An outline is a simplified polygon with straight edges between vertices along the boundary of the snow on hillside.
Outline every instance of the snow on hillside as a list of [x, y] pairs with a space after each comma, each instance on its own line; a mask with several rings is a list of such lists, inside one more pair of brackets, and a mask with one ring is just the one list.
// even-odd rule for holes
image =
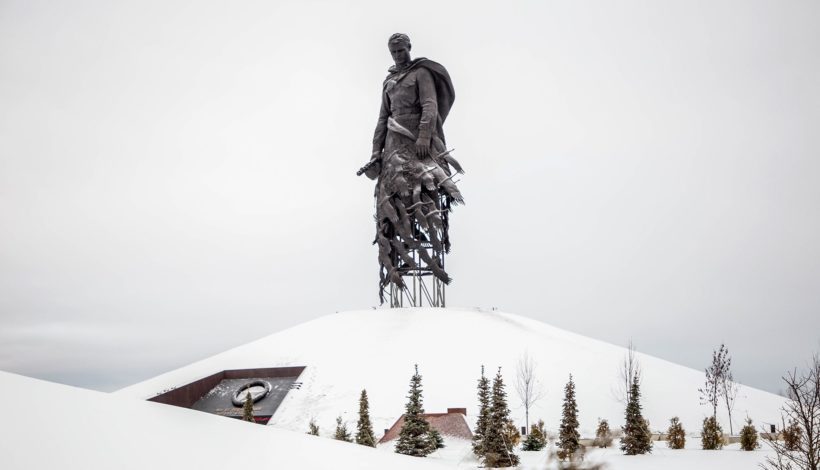
[[190, 410], [51, 383], [0, 371], [0, 400], [6, 405], [0, 423], [0, 468], [4, 470], [118, 470], [175, 469], [223, 470], [232, 468], [297, 469], [386, 469], [415, 470], [448, 468], [431, 460], [418, 459], [350, 444], [253, 424]]
[[[524, 413], [513, 388], [516, 361], [525, 350], [539, 363], [537, 372], [548, 394], [530, 411], [531, 421], [543, 418], [549, 430], [558, 429], [563, 388], [571, 372], [575, 380], [582, 436], [593, 436], [598, 417], [608, 419], [613, 429], [623, 423], [623, 406], [613, 398], [618, 366], [626, 352], [624, 348], [578, 335], [517, 315], [473, 309], [384, 309], [338, 313], [316, 319], [118, 391], [118, 395], [143, 399], [225, 369], [305, 365], [301, 389], [291, 391], [268, 425], [304, 433], [311, 416], [316, 419], [324, 433], [332, 432], [336, 415], [342, 415], [352, 427], [355, 423], [359, 392], [364, 388], [368, 391], [374, 428], [378, 435], [402, 414], [413, 365], [417, 363], [423, 377], [425, 408], [428, 412], [443, 412], [449, 407], [467, 407], [471, 425], [477, 408], [475, 388], [482, 363], [490, 376], [500, 366], [507, 384], [510, 406], [517, 424], [522, 426]], [[689, 433], [699, 432], [703, 418], [712, 412], [709, 407], [700, 405], [697, 389], [703, 385], [703, 372], [638, 353], [644, 375], [642, 386], [644, 413], [654, 430], [666, 429], [670, 417], [678, 415]], [[778, 422], [782, 397], [752, 388], [741, 386], [733, 416], [736, 433], [747, 414], [759, 425]], [[728, 433], [728, 419], [723, 411], [719, 418]], [[704, 361], [708, 361], [712, 351], [704, 351]]]

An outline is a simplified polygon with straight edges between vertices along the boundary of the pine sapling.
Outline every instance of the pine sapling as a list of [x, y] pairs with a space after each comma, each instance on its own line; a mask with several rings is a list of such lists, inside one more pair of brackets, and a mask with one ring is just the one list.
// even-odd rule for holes
[[596, 436], [593, 442], [593, 445], [600, 448], [604, 448], [609, 447], [612, 443], [613, 439], [611, 431], [607, 419], [599, 419], [598, 426], [596, 430]]
[[369, 403], [366, 390], [362, 390], [359, 403], [359, 416], [357, 424], [357, 430], [355, 438], [355, 442], [358, 444], [376, 448], [376, 442], [369, 414]]
[[571, 373], [568, 382], [565, 387], [565, 392], [562, 410], [562, 419], [559, 430], [559, 434], [558, 447], [563, 451], [561, 455], [568, 456], [576, 453], [579, 449], [579, 442], [580, 436], [578, 430], [579, 425], [578, 418], [578, 410], [575, 395], [575, 385]]
[[544, 426], [545, 426], [543, 420], [539, 420], [537, 424], [532, 424], [531, 427], [530, 432], [524, 440], [522, 447], [522, 450], [527, 451], [540, 451], [547, 445], [547, 438]]
[[684, 449], [686, 440], [685, 431], [678, 417], [673, 417], [670, 421], [670, 425], [667, 432], [668, 436], [667, 446], [671, 449]]
[[741, 430], [740, 437], [740, 441], [741, 449], [747, 451], [751, 451], [759, 448], [758, 437], [758, 433], [756, 429], [753, 425], [751, 418], [747, 417], [746, 424]]
[[404, 422], [400, 432], [398, 441], [395, 447], [395, 452], [397, 453], [419, 457], [425, 457], [435, 449], [430, 449], [429, 439], [428, 435], [430, 430], [429, 424], [423, 416], [422, 378], [418, 371], [418, 366], [416, 365], [414, 374], [411, 378], [410, 389], [404, 415]]
[[510, 448], [513, 448], [519, 445], [521, 441], [521, 436], [520, 432], [514, 423], [510, 418], [506, 423], [503, 430], [504, 436], [505, 441]]
[[651, 434], [649, 430], [647, 421], [643, 418], [640, 403], [640, 392], [639, 379], [637, 376], [633, 378], [629, 401], [626, 408], [625, 417], [625, 424], [622, 429], [623, 433], [620, 449], [627, 455], [634, 455], [650, 453], [652, 448]]
[[483, 458], [484, 454], [483, 450], [485, 437], [490, 420], [490, 398], [491, 400], [490, 383], [484, 373], [484, 367], [482, 364], [481, 371], [481, 376], [478, 382], [477, 391], [479, 406], [479, 412], [475, 427], [472, 444], [473, 452], [478, 458]]
[[249, 389], [246, 393], [245, 399], [243, 407], [243, 415], [242, 420], [249, 422], [255, 422], [254, 418], [253, 399]]
[[518, 465], [518, 456], [513, 453], [513, 446], [505, 432], [505, 427], [510, 419], [504, 383], [500, 367], [493, 381], [489, 423], [486, 429], [482, 448], [483, 452], [483, 460], [485, 467], [512, 467]]
[[311, 418], [309, 422], [309, 429], [306, 434], [315, 436], [319, 436], [319, 427], [316, 422], [314, 418]]
[[785, 448], [789, 451], [793, 451], [797, 450], [799, 446], [802, 433], [802, 429], [796, 420], [792, 420], [788, 426], [784, 427], [782, 434]]
[[714, 416], [704, 418], [701, 436], [702, 450], [717, 450], [722, 449], [724, 442], [723, 432], [721, 427]]
[[334, 439], [347, 442], [353, 442], [349, 432], [347, 428], [347, 424], [343, 422], [342, 417], [338, 416], [336, 420], [336, 431], [335, 429]]

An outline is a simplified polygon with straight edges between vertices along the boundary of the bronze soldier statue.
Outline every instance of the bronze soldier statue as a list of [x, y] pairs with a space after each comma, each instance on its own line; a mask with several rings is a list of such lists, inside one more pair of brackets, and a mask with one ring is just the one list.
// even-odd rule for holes
[[[389, 38], [388, 47], [395, 63], [384, 81], [380, 114], [374, 135], [371, 160], [358, 171], [377, 181], [375, 195], [377, 234], [374, 243], [378, 245], [380, 269], [379, 296], [383, 304], [385, 288], [391, 289], [391, 306], [398, 306], [397, 295], [404, 293], [413, 298], [411, 305], [420, 307], [421, 290], [427, 292], [428, 304], [443, 306], [443, 285], [451, 281], [444, 268], [444, 254], [449, 252], [448, 213], [453, 205], [463, 203], [463, 199], [453, 179], [456, 173], [463, 173], [462, 168], [447, 149], [442, 127], [454, 101], [454, 89], [448, 73], [442, 65], [425, 58], [410, 59], [411, 42], [408, 36], [396, 33]], [[431, 276], [440, 288], [440, 300], [431, 299], [427, 288], [416, 284], [423, 276]], [[412, 293], [406, 282], [409, 276], [413, 278]]]

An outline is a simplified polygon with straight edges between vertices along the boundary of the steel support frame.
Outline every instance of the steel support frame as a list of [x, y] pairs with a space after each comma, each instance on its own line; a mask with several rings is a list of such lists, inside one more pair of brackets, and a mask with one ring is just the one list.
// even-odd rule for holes
[[[408, 250], [417, 267], [413, 268], [405, 264], [397, 257], [394, 261], [394, 265], [402, 266], [398, 269], [404, 283], [404, 288], [391, 282], [389, 286], [390, 308], [414, 307], [431, 307], [444, 308], [446, 304], [445, 283], [435, 276], [430, 268], [422, 267], [423, 262], [419, 254], [419, 250], [425, 250], [431, 259], [437, 260], [443, 270], [445, 266], [445, 251], [436, 250], [430, 242], [421, 242], [421, 248]], [[443, 209], [442, 217], [443, 227], [435, 230], [439, 240], [443, 240], [448, 226], [449, 205], [443, 196], [438, 202], [438, 210]], [[419, 240], [423, 229], [414, 221], [413, 226], [414, 236]]]

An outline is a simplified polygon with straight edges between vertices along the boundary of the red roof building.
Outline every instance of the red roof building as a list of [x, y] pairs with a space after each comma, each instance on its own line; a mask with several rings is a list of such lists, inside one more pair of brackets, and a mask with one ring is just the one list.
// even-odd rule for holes
[[[444, 435], [468, 440], [472, 440], [473, 435], [466, 420], [466, 408], [448, 408], [447, 413], [426, 413], [422, 415], [432, 428], [436, 429], [440, 434]], [[385, 435], [380, 439], [379, 444], [385, 443], [391, 440], [398, 438], [400, 431], [404, 423], [404, 415], [402, 415], [394, 424], [391, 428], [385, 431]]]

